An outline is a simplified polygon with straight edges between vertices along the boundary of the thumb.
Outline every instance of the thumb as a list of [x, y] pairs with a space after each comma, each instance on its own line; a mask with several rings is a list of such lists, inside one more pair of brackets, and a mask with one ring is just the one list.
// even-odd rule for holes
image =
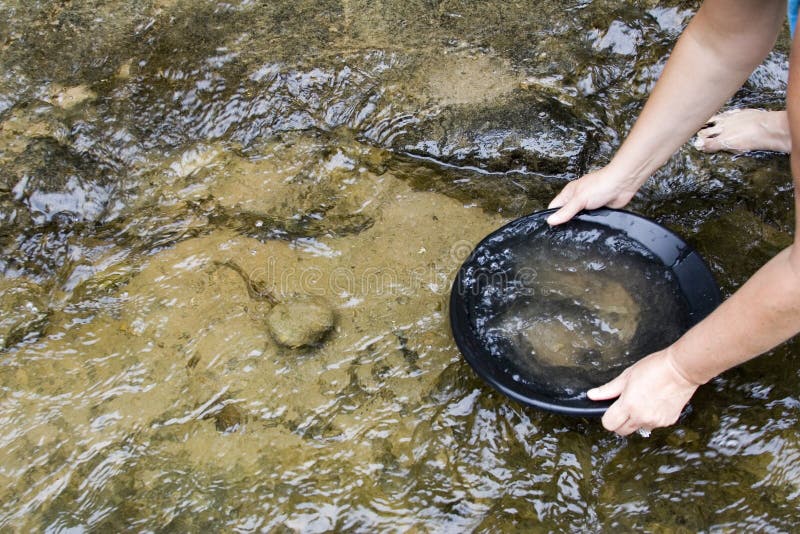
[[623, 373], [604, 385], [588, 390], [587, 395], [590, 399], [595, 401], [606, 400], [618, 397], [622, 392], [627, 381], [627, 373]]
[[573, 197], [557, 211], [547, 218], [547, 223], [552, 226], [558, 225], [567, 222], [586, 206], [578, 197]]

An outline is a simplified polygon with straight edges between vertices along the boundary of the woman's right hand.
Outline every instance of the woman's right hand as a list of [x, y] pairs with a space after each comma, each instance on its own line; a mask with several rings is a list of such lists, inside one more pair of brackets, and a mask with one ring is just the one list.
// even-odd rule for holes
[[547, 218], [547, 222], [552, 226], [558, 225], [568, 221], [580, 211], [586, 209], [595, 209], [605, 206], [613, 208], [622, 208], [631, 200], [641, 185], [634, 179], [620, 174], [609, 165], [598, 170], [587, 174], [567, 184], [561, 191], [550, 203], [548, 208], [561, 208]]

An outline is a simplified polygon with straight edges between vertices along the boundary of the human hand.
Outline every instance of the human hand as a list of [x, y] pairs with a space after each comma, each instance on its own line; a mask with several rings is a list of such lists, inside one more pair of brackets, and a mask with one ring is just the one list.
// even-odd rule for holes
[[676, 364], [668, 348], [650, 355], [629, 367], [613, 380], [602, 386], [589, 390], [587, 394], [591, 400], [606, 400], [618, 397], [617, 401], [607, 410], [602, 419], [602, 423], [605, 428], [622, 436], [626, 436], [639, 429], [649, 430], [674, 424], [699, 385], [686, 378]]
[[606, 206], [614, 208], [621, 208], [629, 202], [641, 185], [631, 178], [616, 171], [609, 165], [597, 171], [589, 173], [578, 179], [568, 183], [562, 190], [550, 203], [548, 208], [561, 208], [547, 218], [547, 222], [554, 226], [568, 221], [580, 211], [586, 209], [594, 209]]

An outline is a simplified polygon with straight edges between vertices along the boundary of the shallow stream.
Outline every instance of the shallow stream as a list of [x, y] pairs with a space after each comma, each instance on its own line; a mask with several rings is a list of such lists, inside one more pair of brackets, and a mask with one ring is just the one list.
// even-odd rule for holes
[[[644, 438], [618, 439], [597, 422], [541, 413], [509, 401], [480, 382], [459, 355], [447, 326], [447, 296], [455, 271], [481, 237], [516, 217], [543, 208], [566, 181], [607, 162], [650, 91], [675, 39], [698, 5], [697, 1], [637, 1], [295, 0], [0, 0], [0, 505], [0, 531], [446, 532], [585, 531], [793, 531], [800, 516], [800, 346], [795, 341], [702, 387], [679, 424]], [[705, 256], [728, 294], [791, 240], [793, 214], [788, 159], [780, 154], [705, 155], [686, 145], [629, 205], [680, 233]], [[273, 303], [311, 297], [333, 311], [334, 328], [295, 348], [277, 343], [265, 323]], [[787, 34], [729, 105], [779, 109], [786, 93]]]

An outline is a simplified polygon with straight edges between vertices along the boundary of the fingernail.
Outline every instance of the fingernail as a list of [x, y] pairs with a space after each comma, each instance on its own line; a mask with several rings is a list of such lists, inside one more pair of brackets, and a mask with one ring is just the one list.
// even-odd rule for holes
[[705, 143], [703, 139], [698, 137], [694, 140], [693, 144], [696, 149], [701, 149], [703, 148]]
[[599, 393], [599, 392], [598, 388], [593, 388], [587, 391], [587, 396], [591, 396], [595, 394]]

